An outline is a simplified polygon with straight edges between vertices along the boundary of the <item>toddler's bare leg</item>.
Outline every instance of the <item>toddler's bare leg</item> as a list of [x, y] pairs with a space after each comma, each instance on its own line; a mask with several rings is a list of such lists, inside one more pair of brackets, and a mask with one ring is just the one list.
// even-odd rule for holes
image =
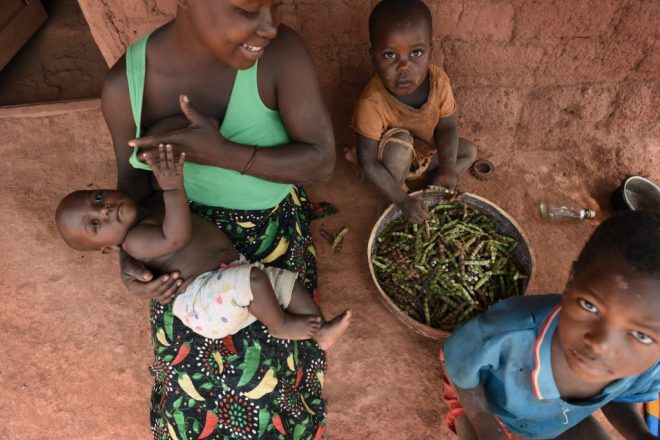
[[464, 138], [459, 138], [459, 142], [457, 155], [456, 170], [459, 175], [462, 175], [469, 167], [473, 163], [476, 158], [477, 152], [477, 148], [471, 141]]
[[[459, 175], [462, 175], [476, 159], [477, 152], [477, 148], [471, 141], [464, 138], [459, 138], [459, 142], [457, 154], [456, 170]], [[438, 159], [437, 154], [434, 154], [428, 167], [427, 171], [434, 171], [438, 166]]]
[[469, 420], [465, 414], [458, 416], [454, 421], [457, 435], [460, 440], [478, 440], [477, 435]]
[[564, 433], [554, 439], [561, 440], [581, 440], [585, 439], [594, 440], [611, 440], [611, 438], [593, 415], [592, 415]]
[[395, 139], [399, 139], [406, 143], [413, 144], [413, 137], [409, 134], [400, 132], [393, 135], [393, 139], [384, 146], [382, 161], [383, 165], [388, 171], [394, 180], [402, 187], [407, 176], [408, 176], [413, 159], [413, 153], [411, 149], [400, 143]]
[[[248, 308], [251, 313], [268, 328], [269, 332], [276, 338], [285, 339], [303, 340], [312, 338], [319, 330], [321, 325], [322, 319], [318, 314], [318, 309], [310, 314], [301, 315], [288, 313], [283, 310], [279, 303], [268, 278], [260, 269], [253, 267], [250, 274], [250, 284], [252, 291], [253, 299]], [[304, 295], [310, 296], [305, 290]]]
[[[347, 310], [328, 321], [322, 321], [322, 325], [314, 337], [321, 349], [328, 350], [349, 327], [352, 314], [351, 310]], [[318, 315], [322, 317], [320, 310], [314, 302], [311, 295], [304, 288], [300, 282], [296, 280], [292, 293], [291, 299], [286, 311], [298, 315], [306, 314], [309, 315]]]

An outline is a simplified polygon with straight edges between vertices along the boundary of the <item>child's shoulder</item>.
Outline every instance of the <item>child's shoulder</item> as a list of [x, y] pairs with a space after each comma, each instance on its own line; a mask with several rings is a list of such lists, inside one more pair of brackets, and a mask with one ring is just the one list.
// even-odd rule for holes
[[291, 75], [292, 69], [302, 69], [306, 71], [315, 71], [312, 59], [302, 37], [294, 30], [286, 25], [282, 24], [278, 29], [277, 36], [269, 44], [268, 49], [264, 52], [264, 56], [260, 60], [258, 64], [272, 74]]
[[500, 301], [495, 304], [486, 312], [474, 319], [478, 322], [479, 329], [487, 335], [491, 333], [496, 334], [501, 334], [520, 331], [534, 330], [541, 326], [546, 317], [561, 300], [561, 295], [531, 295], [512, 297]]
[[448, 82], [449, 80], [448, 74], [439, 66], [435, 64], [429, 64], [428, 68], [431, 76]]

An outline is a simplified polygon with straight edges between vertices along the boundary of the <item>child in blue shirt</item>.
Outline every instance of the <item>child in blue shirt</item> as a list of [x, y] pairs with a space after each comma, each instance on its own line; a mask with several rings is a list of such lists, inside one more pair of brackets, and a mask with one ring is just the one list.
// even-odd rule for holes
[[[610, 217], [595, 230], [576, 261], [563, 295], [517, 297], [501, 301], [484, 314], [460, 327], [447, 341], [444, 348], [446, 374], [445, 391], [455, 429], [461, 439], [505, 439], [511, 432], [529, 438], [587, 439], [592, 440], [610, 438], [591, 414], [599, 409], [626, 439], [647, 439], [655, 438], [648, 430], [635, 403], [656, 400], [660, 386], [660, 214], [648, 212], [627, 212]], [[457, 400], [452, 400], [454, 389]]]

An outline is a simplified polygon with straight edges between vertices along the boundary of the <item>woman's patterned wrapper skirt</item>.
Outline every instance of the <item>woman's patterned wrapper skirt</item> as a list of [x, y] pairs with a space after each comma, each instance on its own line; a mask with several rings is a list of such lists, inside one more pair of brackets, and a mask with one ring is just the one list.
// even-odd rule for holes
[[[293, 438], [318, 440], [322, 438], [326, 422], [326, 406], [322, 393], [326, 363], [324, 354], [314, 340], [292, 341], [273, 338], [262, 323], [257, 322], [233, 335], [220, 339], [204, 338], [182, 324], [172, 313], [171, 305], [164, 306], [154, 301], [151, 305], [151, 325], [155, 360], [151, 368], [155, 381], [152, 392], [151, 423], [153, 436], [155, 440], [174, 439], [288, 439]], [[259, 211], [230, 210], [191, 204], [191, 210], [214, 223], [226, 233], [239, 251], [250, 260], [295, 271], [310, 293], [316, 288], [316, 260], [309, 227], [311, 205], [302, 187], [293, 187], [289, 195], [273, 209]]]

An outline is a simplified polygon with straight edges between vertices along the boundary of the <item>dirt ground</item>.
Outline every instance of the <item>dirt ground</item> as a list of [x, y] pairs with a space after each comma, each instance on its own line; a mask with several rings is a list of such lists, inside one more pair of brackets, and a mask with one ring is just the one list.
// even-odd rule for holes
[[105, 74], [108, 68], [92, 37], [89, 27], [76, 0], [41, 0], [48, 15], [47, 20], [26, 44], [0, 72], [0, 105], [10, 105], [78, 99], [95, 98], [99, 96]]
[[[4, 207], [0, 212], [3, 275], [0, 286], [5, 302], [0, 311], [0, 344], [3, 348], [0, 381], [4, 397], [0, 402], [0, 417], [5, 421], [1, 439], [71, 439], [148, 438], [148, 401], [151, 379], [147, 367], [151, 359], [147, 302], [131, 297], [120, 284], [115, 257], [71, 251], [57, 236], [52, 219], [57, 200], [73, 188], [114, 186], [113, 154], [97, 100], [76, 103], [0, 110], [0, 130], [3, 134], [3, 171], [0, 175], [0, 192]], [[440, 369], [437, 357], [440, 344], [413, 333], [390, 314], [377, 299], [366, 263], [366, 244], [377, 215], [378, 198], [376, 192], [363, 182], [340, 155], [332, 182], [308, 187], [313, 200], [332, 201], [341, 212], [312, 224], [316, 235], [320, 227], [335, 228], [346, 224], [350, 229], [340, 255], [333, 255], [328, 245], [317, 236], [322, 310], [331, 315], [349, 307], [355, 311], [353, 324], [344, 338], [330, 353], [325, 392], [329, 403], [328, 439], [452, 439], [441, 422], [446, 408], [441, 401]], [[660, 181], [658, 146], [633, 144], [621, 158], [616, 151], [603, 149], [596, 155], [591, 144], [583, 143], [568, 151], [536, 149], [515, 154], [481, 145], [480, 157], [487, 157], [496, 165], [495, 177], [482, 183], [467, 175], [464, 179], [466, 188], [497, 203], [519, 222], [529, 239], [537, 262], [529, 293], [561, 292], [569, 267], [596, 221], [561, 224], [544, 223], [535, 212], [538, 200], [551, 192], [576, 198], [594, 198], [602, 215], [609, 213], [608, 194], [626, 172], [639, 172]]]

